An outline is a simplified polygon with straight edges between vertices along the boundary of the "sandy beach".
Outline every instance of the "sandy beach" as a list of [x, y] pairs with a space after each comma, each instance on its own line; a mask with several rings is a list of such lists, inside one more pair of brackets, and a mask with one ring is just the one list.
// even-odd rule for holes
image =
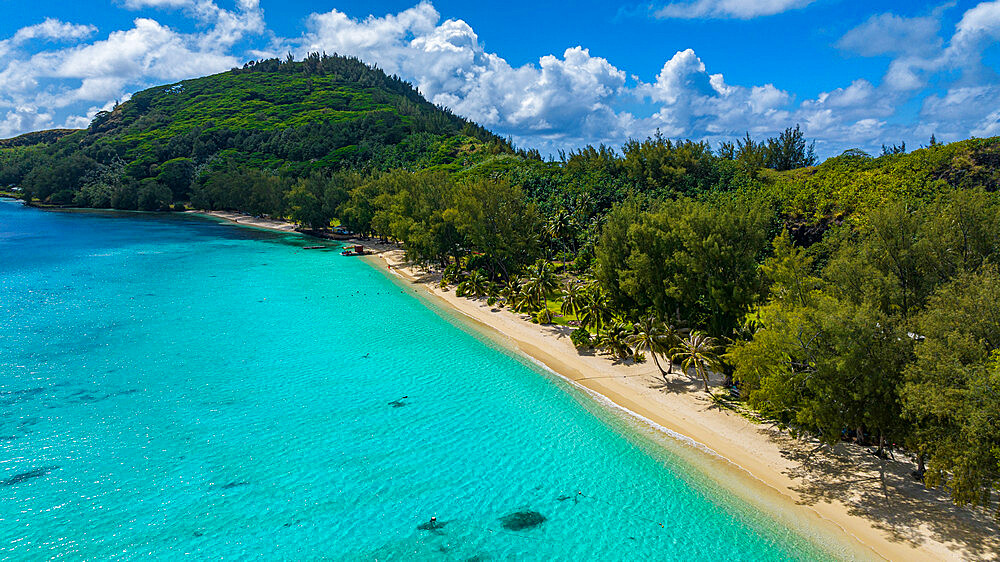
[[[927, 489], [909, 476], [914, 464], [901, 453], [896, 460], [882, 461], [865, 448], [841, 443], [831, 449], [811, 440], [796, 439], [767, 424], [715, 404], [700, 388], [700, 383], [678, 372], [664, 380], [651, 360], [641, 364], [620, 364], [603, 355], [590, 352], [581, 353], [570, 343], [568, 327], [534, 325], [523, 315], [487, 305], [484, 300], [462, 298], [438, 287], [439, 275], [407, 263], [403, 252], [394, 246], [359, 241], [374, 252], [368, 261], [435, 303], [464, 315], [478, 328], [537, 361], [565, 379], [684, 442], [695, 444], [690, 459], [736, 493], [760, 505], [766, 504], [796, 526], [809, 529], [822, 540], [845, 545], [845, 555], [862, 559], [917, 560], [1000, 560], [1000, 528], [986, 511], [954, 506], [944, 491]], [[295, 230], [291, 224], [215, 212], [205, 214], [251, 226], [287, 232]]]
[[220, 219], [234, 223], [239, 225], [283, 232], [297, 232], [297, 227], [292, 223], [265, 218], [227, 211], [187, 211], [188, 213]]

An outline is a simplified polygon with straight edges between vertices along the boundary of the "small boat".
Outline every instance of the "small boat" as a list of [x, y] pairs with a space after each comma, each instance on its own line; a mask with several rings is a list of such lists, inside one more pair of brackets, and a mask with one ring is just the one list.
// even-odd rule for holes
[[302, 249], [308, 250], [321, 249], [323, 249], [327, 247], [325, 246], [307, 246]]

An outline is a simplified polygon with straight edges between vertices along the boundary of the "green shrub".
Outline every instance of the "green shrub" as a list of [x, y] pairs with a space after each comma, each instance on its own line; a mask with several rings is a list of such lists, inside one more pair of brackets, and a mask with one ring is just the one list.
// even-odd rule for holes
[[551, 311], [546, 308], [543, 308], [537, 312], [534, 317], [534, 321], [539, 324], [548, 324], [552, 323], [552, 315]]
[[570, 337], [571, 342], [579, 349], [586, 349], [592, 347], [592, 340], [591, 335], [586, 328], [581, 327], [571, 332]]

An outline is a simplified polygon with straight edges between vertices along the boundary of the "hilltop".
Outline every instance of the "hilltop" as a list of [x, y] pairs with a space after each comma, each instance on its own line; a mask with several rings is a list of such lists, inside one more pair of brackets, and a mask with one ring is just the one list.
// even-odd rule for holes
[[[191, 199], [190, 186], [196, 175], [204, 179], [221, 170], [250, 168], [288, 177], [304, 177], [315, 171], [411, 169], [456, 169], [492, 154], [514, 152], [507, 141], [476, 125], [428, 102], [408, 83], [354, 58], [314, 54], [300, 61], [258, 60], [224, 73], [146, 89], [110, 111], [99, 112], [87, 129], [37, 132], [0, 142], [0, 185], [19, 185], [33, 197], [50, 203], [149, 209]], [[88, 194], [86, 188], [97, 185], [107, 188]]]

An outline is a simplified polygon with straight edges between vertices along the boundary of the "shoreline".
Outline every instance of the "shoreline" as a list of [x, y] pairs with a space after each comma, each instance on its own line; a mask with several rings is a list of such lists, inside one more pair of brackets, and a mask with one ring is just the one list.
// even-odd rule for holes
[[[525, 316], [485, 305], [485, 300], [465, 299], [437, 286], [437, 275], [411, 265], [398, 247], [353, 239], [373, 252], [364, 258], [383, 274], [408, 285], [442, 309], [470, 322], [470, 328], [505, 345], [586, 394], [609, 413], [626, 416], [662, 437], [692, 448], [685, 460], [706, 472], [706, 476], [753, 505], [768, 504], [768, 514], [810, 536], [820, 544], [860, 559], [907, 560], [1000, 560], [1000, 529], [985, 511], [956, 507], [941, 490], [928, 490], [910, 478], [908, 462], [884, 462], [869, 454], [864, 447], [840, 444], [831, 451], [816, 451], [817, 442], [799, 440], [716, 405], [699, 389], [701, 383], [677, 372], [665, 381], [650, 360], [643, 364], [617, 364], [602, 355], [578, 352], [569, 340], [569, 328], [531, 324]], [[238, 225], [309, 236], [290, 223], [219, 211], [187, 211]], [[718, 477], [719, 470], [737, 482]]]
[[259, 218], [244, 214], [234, 212], [224, 211], [189, 210], [182, 213], [186, 214], [217, 219], [235, 224], [239, 226], [250, 227], [279, 232], [308, 235], [308, 233], [300, 232], [295, 224], [289, 222], [263, 218]]
[[[996, 525], [987, 512], [955, 507], [946, 494], [926, 488], [909, 478], [910, 465], [903, 462], [886, 462], [885, 488], [879, 475], [881, 461], [861, 447], [838, 444], [833, 453], [813, 452], [818, 442], [799, 440], [715, 405], [700, 389], [700, 382], [675, 372], [665, 383], [651, 360], [642, 364], [617, 364], [605, 356], [578, 352], [569, 340], [567, 328], [532, 324], [526, 316], [486, 305], [484, 300], [465, 299], [437, 287], [437, 277], [406, 262], [402, 250], [378, 246], [368, 260], [378, 269], [422, 290], [434, 303], [471, 321], [473, 328], [507, 341], [509, 346], [595, 399], [609, 410], [617, 410], [669, 438], [697, 449], [697, 454], [721, 460], [774, 496], [764, 501], [777, 510], [854, 552], [856, 556], [896, 560], [997, 560], [1000, 549]], [[919, 510], [926, 521], [906, 514], [913, 502], [926, 502]], [[868, 480], [868, 485], [846, 486], [860, 480]], [[748, 492], [744, 500], [761, 500]], [[712, 464], [693, 459], [696, 465]]]

